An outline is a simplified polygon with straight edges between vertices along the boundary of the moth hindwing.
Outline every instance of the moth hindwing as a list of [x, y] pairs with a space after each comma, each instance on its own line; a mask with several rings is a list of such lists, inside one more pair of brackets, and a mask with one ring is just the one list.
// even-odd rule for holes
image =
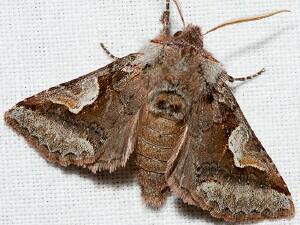
[[[243, 79], [230, 77], [217, 59], [203, 47], [203, 34], [199, 26], [190, 25], [172, 35], [169, 28], [169, 0], [162, 17], [163, 29], [159, 36], [152, 40], [141, 51], [119, 59], [112, 55], [114, 62], [100, 69], [71, 81], [54, 87], [21, 101], [4, 114], [6, 122], [21, 135], [49, 161], [65, 166], [73, 165], [86, 168], [95, 173], [105, 169], [111, 172], [120, 167], [124, 167], [129, 159], [136, 165], [138, 178], [144, 202], [158, 208], [164, 203], [169, 191], [173, 192], [186, 203], [208, 210], [212, 216], [229, 221], [252, 220], [270, 218], [288, 217], [294, 215], [294, 207], [289, 190], [272, 161], [250, 127], [226, 82]], [[261, 18], [276, 14], [276, 12], [258, 17]], [[226, 22], [217, 28], [230, 24]]]

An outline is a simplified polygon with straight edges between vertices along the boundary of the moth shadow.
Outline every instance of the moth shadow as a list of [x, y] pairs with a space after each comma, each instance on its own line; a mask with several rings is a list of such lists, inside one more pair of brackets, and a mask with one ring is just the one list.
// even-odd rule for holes
[[209, 224], [226, 225], [230, 224], [235, 225], [241, 224], [246, 225], [255, 224], [255, 222], [241, 222], [243, 223], [237, 222], [226, 222], [220, 219], [215, 218], [210, 215], [208, 211], [203, 210], [200, 208], [195, 206], [189, 205], [185, 203], [180, 199], [176, 199], [175, 202], [175, 206], [180, 216], [186, 217], [190, 220], [201, 221], [203, 221]]
[[224, 225], [229, 223], [226, 223], [220, 219], [213, 218], [209, 213], [208, 211], [205, 211], [200, 208], [195, 206], [189, 205], [185, 203], [180, 199], [176, 199], [175, 201], [175, 205], [176, 209], [181, 216], [186, 217], [190, 220], [205, 221], [206, 223], [213, 224]]
[[240, 58], [242, 55], [249, 54], [250, 51], [253, 51], [261, 48], [265, 45], [276, 40], [286, 32], [290, 30], [295, 30], [297, 27], [297, 25], [288, 25], [272, 33], [265, 38], [261, 40], [250, 44], [246, 46], [236, 50], [229, 54], [224, 56], [223, 59], [224, 61], [228, 61], [232, 60], [236, 58]]
[[128, 162], [126, 166], [118, 169], [110, 174], [108, 171], [102, 171], [95, 174], [88, 170], [89, 169], [79, 168], [74, 166], [59, 168], [66, 174], [75, 174], [82, 178], [86, 179], [90, 179], [98, 185], [106, 185], [113, 186], [126, 185], [124, 186], [131, 184], [136, 181], [136, 170], [135, 166]]

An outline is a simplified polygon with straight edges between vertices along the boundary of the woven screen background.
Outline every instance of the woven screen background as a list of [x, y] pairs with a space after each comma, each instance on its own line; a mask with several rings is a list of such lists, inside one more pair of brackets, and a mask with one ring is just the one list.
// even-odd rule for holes
[[[159, 19], [164, 6], [162, 0], [110, 0], [78, 0], [74, 1], [64, 0], [13, 0], [1, 0], [0, 8], [0, 115], [17, 102], [50, 87], [72, 79], [106, 65], [111, 60], [101, 51], [99, 43], [104, 42], [111, 52], [119, 57], [137, 51], [150, 39], [156, 36], [161, 28]], [[287, 8], [293, 11], [266, 20], [233, 26], [210, 34], [205, 39], [205, 45], [224, 65], [229, 73], [235, 77], [254, 73], [264, 66], [267, 71], [264, 75], [235, 89], [235, 95], [246, 117], [287, 183], [292, 194], [296, 207], [296, 216], [292, 220], [264, 221], [256, 224], [300, 224], [300, 217], [298, 212], [300, 208], [300, 66], [300, 12], [300, 2], [292, 0], [254, 0], [250, 1], [232, 0], [204, 1], [194, 0], [182, 0], [181, 5], [187, 22], [201, 25], [205, 31], [224, 20], [257, 14], [277, 9]], [[1, 174], [0, 191], [0, 224], [40, 224], [82, 225], [105, 224], [216, 224], [215, 220], [193, 207], [186, 206], [174, 196], [170, 196], [166, 204], [159, 210], [149, 209], [142, 201], [136, 179], [127, 168], [113, 174], [103, 173], [96, 176], [84, 170], [65, 169], [48, 163], [9, 128], [0, 119], [0, 170]], [[182, 24], [172, 4], [172, 31], [180, 29]]]

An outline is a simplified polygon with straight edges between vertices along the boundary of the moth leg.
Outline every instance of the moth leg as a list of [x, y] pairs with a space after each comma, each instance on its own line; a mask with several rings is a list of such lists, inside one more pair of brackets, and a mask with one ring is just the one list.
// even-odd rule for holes
[[262, 68], [261, 70], [254, 74], [253, 75], [241, 77], [235, 78], [227, 74], [226, 76], [228, 81], [231, 82], [239, 81], [243, 81], [250, 80], [260, 75], [266, 71], [265, 68]]
[[103, 43], [100, 43], [100, 45], [103, 50], [111, 59], [115, 60], [119, 59], [119, 58], [115, 56], [107, 49]]
[[163, 13], [161, 18], [161, 22], [163, 26], [163, 31], [162, 29], [163, 34], [168, 35], [170, 34], [170, 0], [166, 0], [165, 9]]

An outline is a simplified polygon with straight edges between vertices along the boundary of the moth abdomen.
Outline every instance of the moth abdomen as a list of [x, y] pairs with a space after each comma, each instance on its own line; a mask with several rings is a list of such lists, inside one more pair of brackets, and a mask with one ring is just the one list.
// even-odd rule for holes
[[166, 195], [167, 187], [164, 176], [168, 161], [174, 152], [176, 144], [180, 138], [183, 131], [183, 124], [177, 121], [164, 118], [149, 110], [147, 110], [143, 116], [139, 129], [137, 140], [135, 163], [139, 169], [138, 175], [140, 184], [142, 189], [142, 195], [146, 203], [153, 206], [158, 207], [163, 203]]

